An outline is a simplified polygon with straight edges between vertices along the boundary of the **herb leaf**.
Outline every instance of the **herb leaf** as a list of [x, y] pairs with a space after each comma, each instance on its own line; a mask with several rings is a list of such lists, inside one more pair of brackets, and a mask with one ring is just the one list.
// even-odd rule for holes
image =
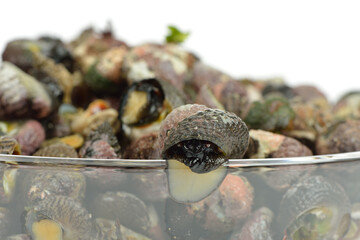
[[175, 44], [183, 43], [187, 38], [190, 34], [189, 32], [182, 32], [177, 28], [174, 26], [168, 26], [169, 33], [168, 34], [166, 37], [166, 42], [169, 43], [177, 43]]

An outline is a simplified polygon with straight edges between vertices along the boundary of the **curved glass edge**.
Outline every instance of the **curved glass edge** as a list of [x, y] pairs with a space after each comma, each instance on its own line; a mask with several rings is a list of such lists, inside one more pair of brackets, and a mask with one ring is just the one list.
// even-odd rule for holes
[[[65, 165], [74, 166], [88, 166], [111, 167], [140, 168], [166, 168], [166, 160], [160, 159], [100, 159], [78, 158], [41, 157], [18, 155], [8, 155], [0, 154], [0, 162], [18, 165], [24, 164], [25, 165], [46, 165], [67, 166]], [[301, 165], [311, 164], [330, 163], [337, 163], [360, 160], [360, 151], [353, 152], [334, 154], [309, 156], [303, 157], [281, 158], [253, 159], [230, 159], [226, 166], [231, 167], [238, 167], [242, 168], [253, 167], [269, 167], [278, 166]]]

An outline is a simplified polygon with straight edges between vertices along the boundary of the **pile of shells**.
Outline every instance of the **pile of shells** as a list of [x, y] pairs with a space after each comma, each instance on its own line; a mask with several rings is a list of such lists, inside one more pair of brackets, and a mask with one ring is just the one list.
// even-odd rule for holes
[[[169, 42], [162, 44], [148, 43], [132, 46], [117, 38], [110, 29], [100, 33], [93, 29], [86, 29], [75, 39], [68, 43], [54, 37], [41, 37], [37, 39], [17, 39], [8, 43], [3, 53], [0, 68], [0, 154], [35, 156], [38, 165], [21, 165], [11, 162], [0, 162], [0, 238], [9, 240], [22, 239], [42, 240], [169, 239], [229, 239], [234, 240], [261, 239], [358, 239], [360, 235], [360, 222], [359, 217], [360, 195], [350, 182], [359, 181], [357, 163], [346, 163], [350, 166], [344, 169], [331, 166], [286, 166], [270, 168], [256, 168], [245, 171], [227, 166], [228, 159], [283, 158], [360, 151], [360, 92], [352, 92], [346, 95], [333, 105], [317, 87], [306, 85], [291, 87], [281, 79], [237, 79], [204, 63], [191, 52], [183, 49], [179, 43]], [[166, 169], [106, 167], [41, 165], [42, 157], [59, 157], [66, 163], [67, 158], [119, 159], [166, 159]]]

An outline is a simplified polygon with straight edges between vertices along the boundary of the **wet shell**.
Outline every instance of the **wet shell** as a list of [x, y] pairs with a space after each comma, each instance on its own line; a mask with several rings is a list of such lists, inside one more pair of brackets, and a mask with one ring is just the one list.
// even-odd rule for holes
[[52, 104], [51, 99], [44, 87], [44, 86], [35, 79], [22, 71], [14, 65], [8, 62], [3, 62], [0, 68], [0, 119], [7, 119], [31, 117], [38, 118], [43, 118], [49, 115], [52, 110]]
[[224, 233], [233, 231], [238, 223], [250, 215], [254, 196], [252, 187], [246, 178], [228, 174], [218, 189], [216, 190], [210, 195], [204, 199], [196, 203], [188, 204], [187, 207], [187, 211], [194, 216], [196, 221], [201, 227], [207, 231], [222, 232]]
[[31, 173], [31, 177], [28, 178], [26, 184], [27, 186], [24, 190], [27, 200], [30, 205], [35, 205], [42, 200], [47, 198], [51, 196], [55, 196], [57, 195], [61, 196], [70, 197], [75, 200], [80, 202], [84, 199], [86, 186], [85, 177], [82, 173], [72, 171], [58, 170], [52, 170], [40, 171], [40, 170], [34, 173]]
[[127, 185], [128, 174], [123, 171], [118, 171], [118, 168], [102, 167], [96, 167], [92, 166], [94, 167], [88, 167], [84, 168], [84, 175], [86, 176], [87, 180], [87, 185], [95, 187], [96, 189], [100, 189], [104, 191], [109, 190], [120, 189], [124, 189]]
[[170, 198], [168, 198], [165, 205], [165, 215], [166, 229], [170, 236], [172, 240], [198, 240], [202, 232], [200, 226], [198, 226], [194, 219], [194, 215], [188, 213], [186, 206], [186, 204], [179, 203], [174, 201]]
[[9, 232], [11, 227], [10, 210], [6, 208], [0, 207], [0, 235], [1, 239], [5, 238]]
[[52, 239], [75, 240], [87, 240], [91, 239], [91, 232], [92, 228], [91, 215], [77, 202], [71, 198], [62, 196], [50, 196], [42, 201], [36, 206], [29, 210], [26, 216], [26, 230], [34, 240], [41, 239]]
[[21, 151], [19, 143], [14, 138], [6, 136], [0, 136], [0, 154], [18, 155], [21, 154]]
[[351, 204], [345, 192], [341, 186], [322, 176], [312, 176], [310, 177], [302, 178], [285, 193], [280, 203], [280, 208], [277, 221], [278, 223], [279, 232], [284, 233], [287, 239], [304, 239], [301, 236], [307, 239], [339, 239], [344, 236], [349, 226], [350, 222]]
[[209, 141], [220, 147], [225, 154], [227, 158], [241, 158], [244, 154], [248, 145], [249, 134], [245, 123], [238, 117], [235, 114], [216, 109], [210, 109], [203, 105], [189, 104], [180, 107], [171, 112], [164, 121], [160, 130], [159, 139], [159, 149], [161, 150], [163, 158], [166, 150], [182, 141], [195, 139]]
[[72, 147], [66, 144], [61, 142], [57, 142], [48, 146], [40, 148], [38, 151], [33, 154], [33, 156], [55, 157], [70, 158], [76, 158], [79, 156], [78, 155], [75, 149]]
[[168, 188], [168, 184], [165, 171], [159, 170], [155, 170], [149, 171], [143, 170], [145, 171], [139, 171], [135, 174], [130, 174], [130, 178], [128, 183], [128, 187], [138, 196], [142, 199], [148, 201], [154, 202], [163, 201], [169, 196]]
[[[250, 141], [248, 150], [246, 154], [246, 158], [275, 158], [296, 157], [313, 155], [312, 154], [311, 150], [295, 139], [283, 135], [261, 130], [250, 130]], [[290, 187], [292, 183], [298, 180], [299, 176], [309, 175], [312, 171], [316, 169], [316, 166], [309, 165], [307, 166], [280, 166], [272, 168], [265, 168], [256, 172], [255, 174], [260, 176], [268, 186], [279, 191], [283, 191]]]
[[269, 209], [265, 207], [262, 207], [254, 212], [249, 218], [247, 221], [241, 229], [241, 231], [237, 230], [234, 231], [229, 240], [272, 240], [271, 225], [274, 215], [274, 213]]
[[145, 235], [148, 235], [151, 224], [149, 215], [147, 207], [144, 202], [134, 195], [126, 192], [107, 192], [100, 195], [94, 199], [93, 206], [93, 213], [96, 218], [104, 218], [121, 222], [119, 223], [130, 229]]

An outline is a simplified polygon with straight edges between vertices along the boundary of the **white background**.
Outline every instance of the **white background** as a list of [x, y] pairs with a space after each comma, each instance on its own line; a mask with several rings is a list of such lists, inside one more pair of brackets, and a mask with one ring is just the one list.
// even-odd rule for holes
[[45, 33], [59, 36], [68, 41], [76, 36], [85, 27], [92, 25], [99, 29], [105, 27], [107, 22], [111, 20], [116, 35], [131, 45], [149, 41], [162, 42], [167, 33], [166, 25], [173, 24], [183, 30], [192, 32], [184, 47], [198, 54], [203, 61], [226, 72], [235, 77], [255, 77], [260, 78], [278, 76], [282, 77], [292, 86], [300, 84], [314, 84], [322, 89], [333, 102], [346, 91], [360, 90], [360, 2], [356, 1], [309, 0], [295, 1], [288, 0], [214, 1], [181, 0], [183, 1], [147, 0], [109, 1], [105, 0], [91, 1], [43, 1], [38, 0], [22, 1], [0, 1], [0, 52], [4, 49], [6, 42], [14, 38], [25, 37], [35, 37]]

